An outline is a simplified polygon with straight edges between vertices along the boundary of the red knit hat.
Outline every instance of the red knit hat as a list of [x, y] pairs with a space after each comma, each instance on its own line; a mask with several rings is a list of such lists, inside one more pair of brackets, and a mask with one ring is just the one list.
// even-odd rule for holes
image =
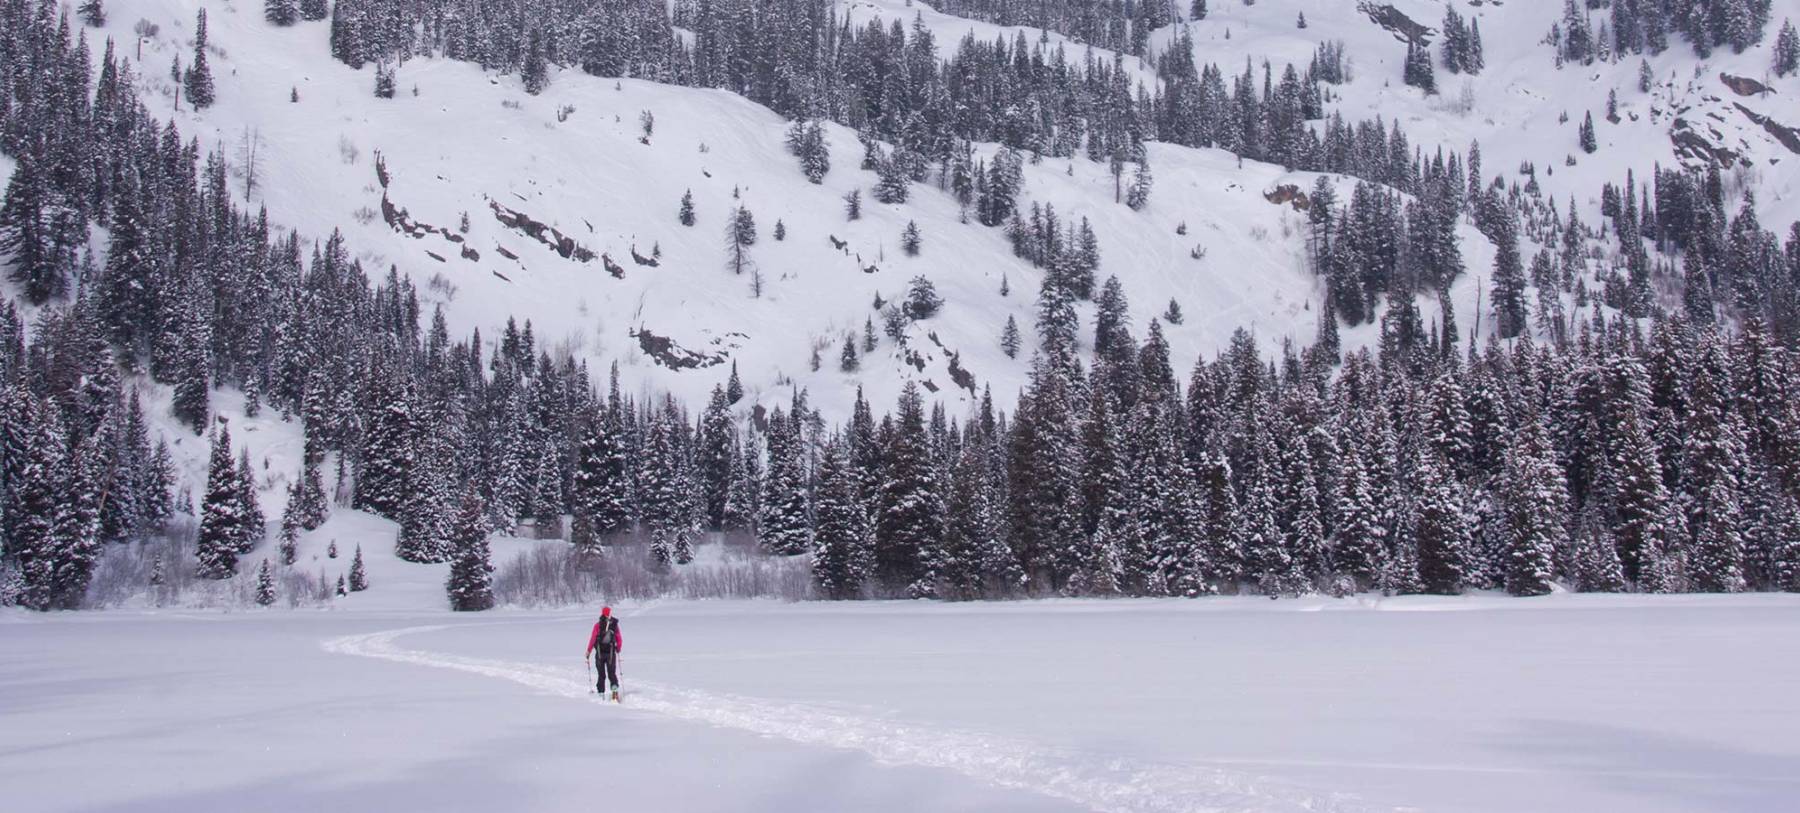
[[611, 615], [611, 610], [610, 606], [602, 607], [602, 617], [607, 617]]

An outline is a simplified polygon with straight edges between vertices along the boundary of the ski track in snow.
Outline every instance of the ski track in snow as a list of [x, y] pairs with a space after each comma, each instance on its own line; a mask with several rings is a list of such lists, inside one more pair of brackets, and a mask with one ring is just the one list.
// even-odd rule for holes
[[[808, 745], [863, 751], [881, 763], [945, 769], [989, 784], [1039, 793], [1107, 813], [1151, 813], [1201, 811], [1349, 813], [1378, 810], [1341, 794], [1323, 794], [1279, 785], [1251, 774], [1200, 766], [1108, 758], [982, 733], [937, 730], [896, 721], [874, 719], [799, 704], [765, 702], [633, 680], [629, 710], [744, 731]], [[477, 658], [404, 648], [395, 643], [401, 636], [447, 629], [449, 625], [427, 625], [323, 640], [324, 651], [471, 673], [513, 681], [548, 694], [592, 702], [601, 699], [589, 691], [587, 679], [574, 679], [565, 666]]]

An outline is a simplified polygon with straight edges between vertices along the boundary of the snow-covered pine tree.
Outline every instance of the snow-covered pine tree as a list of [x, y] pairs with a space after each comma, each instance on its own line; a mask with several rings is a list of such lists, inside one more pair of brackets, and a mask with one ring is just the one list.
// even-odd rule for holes
[[410, 495], [401, 507], [399, 531], [394, 550], [396, 557], [404, 561], [419, 563], [436, 563], [446, 561], [454, 553], [449, 544], [449, 531], [446, 522], [453, 509], [448, 500], [449, 487], [437, 467], [422, 467], [409, 477], [408, 488]]
[[624, 429], [617, 414], [608, 409], [589, 413], [582, 420], [569, 496], [572, 511], [571, 542], [578, 553], [595, 554], [608, 538], [626, 529], [631, 521], [630, 502], [630, 477], [624, 444]]
[[328, 0], [299, 0], [299, 8], [301, 19], [309, 21], [316, 21], [325, 19], [329, 14]]
[[391, 519], [400, 519], [404, 516], [409, 482], [419, 463], [413, 441], [418, 433], [414, 398], [410, 388], [396, 385], [390, 363], [381, 362], [369, 390], [370, 417], [365, 435], [361, 463], [355, 486], [354, 507]]
[[299, 19], [299, 10], [296, 0], [264, 0], [264, 12], [266, 21], [274, 25], [284, 27], [294, 25]]
[[904, 305], [904, 312], [907, 317], [914, 320], [925, 320], [934, 317], [943, 306], [944, 301], [931, 280], [921, 274], [909, 280], [907, 295]]
[[1436, 94], [1434, 61], [1429, 48], [1421, 47], [1409, 39], [1406, 55], [1403, 62], [1403, 80], [1405, 84], [1420, 88], [1427, 96]]
[[299, 527], [295, 514], [292, 499], [284, 510], [278, 534], [278, 563], [283, 566], [291, 566], [297, 561], [298, 553], [297, 547]]
[[1577, 589], [1583, 592], [1624, 592], [1627, 584], [1616, 546], [1602, 528], [1598, 519], [1590, 515], [1579, 522], [1571, 543], [1573, 549], [1570, 554], [1572, 570]]
[[872, 554], [865, 511], [860, 503], [858, 482], [849, 460], [847, 446], [842, 438], [834, 435], [821, 450], [818, 476], [819, 486], [815, 503], [814, 552], [812, 575], [815, 588], [826, 598], [845, 599], [860, 597], [870, 574]]
[[841, 372], [849, 373], [857, 371], [860, 365], [856, 341], [853, 334], [845, 334], [839, 360], [839, 368]]
[[695, 209], [691, 189], [687, 189], [681, 198], [678, 210], [678, 221], [684, 226], [693, 226], [696, 221]]
[[237, 471], [239, 497], [238, 501], [243, 513], [243, 520], [237, 545], [239, 553], [248, 553], [266, 537], [266, 518], [260, 506], [255, 475], [248, 456], [248, 446], [240, 450]]
[[906, 172], [900, 149], [896, 149], [893, 154], [883, 157], [877, 167], [878, 180], [873, 193], [876, 200], [885, 204], [904, 204], [908, 199], [911, 181]]
[[491, 609], [494, 605], [491, 583], [493, 569], [489, 554], [487, 510], [477, 490], [472, 485], [465, 489], [454, 519], [450, 525], [450, 538], [455, 550], [446, 587], [451, 609], [457, 611], [478, 611]]
[[359, 543], [355, 549], [348, 580], [348, 587], [351, 592], [358, 592], [368, 589], [368, 582], [360, 545]]
[[1505, 587], [1513, 596], [1535, 596], [1550, 593], [1556, 552], [1567, 544], [1566, 515], [1566, 483], [1541, 415], [1531, 411], [1522, 417], [1514, 439], [1507, 451], [1505, 468], [1501, 475], [1500, 489], [1505, 503], [1507, 539]]
[[1125, 196], [1125, 204], [1134, 211], [1140, 211], [1148, 205], [1153, 182], [1152, 173], [1147, 161], [1147, 157], [1140, 146], [1136, 169], [1130, 186]]
[[1421, 451], [1413, 474], [1417, 496], [1413, 537], [1417, 551], [1420, 582], [1426, 592], [1444, 595], [1455, 595], [1462, 592], [1468, 570], [1468, 557], [1472, 530], [1465, 510], [1462, 489], [1442, 451], [1443, 445], [1427, 445]]
[[82, 0], [78, 10], [80, 17], [87, 26], [98, 28], [104, 26], [107, 20], [103, 0]]
[[189, 66], [184, 75], [183, 81], [188, 102], [197, 110], [211, 106], [215, 100], [214, 84], [207, 58], [208, 41], [207, 32], [207, 19], [205, 9], [199, 9], [196, 24], [194, 54]]
[[1791, 20], [1784, 19], [1774, 47], [1772, 69], [1777, 77], [1785, 77], [1800, 70], [1800, 36]]
[[1336, 573], [1354, 580], [1358, 590], [1366, 590], [1376, 585], [1386, 565], [1387, 543], [1387, 528], [1380, 515], [1376, 497], [1365, 462], [1368, 454], [1363, 443], [1354, 441], [1360, 435], [1350, 435], [1339, 459], [1340, 469], [1338, 474], [1340, 493], [1336, 513], [1338, 517], [1331, 552], [1331, 559]]
[[1688, 414], [1681, 442], [1682, 486], [1691, 536], [1690, 572], [1694, 588], [1706, 592], [1736, 592], [1744, 590], [1743, 490], [1740, 478], [1749, 471], [1741, 415], [1733, 406], [1731, 373], [1724, 341], [1713, 334], [1702, 337], [1702, 345], [1688, 383]]
[[532, 27], [527, 36], [527, 45], [520, 75], [523, 88], [530, 95], [538, 95], [544, 90], [549, 81], [548, 64], [544, 50], [543, 35], [539, 29]]
[[715, 385], [706, 410], [703, 414], [695, 442], [693, 467], [702, 502], [705, 522], [710, 528], [723, 529], [727, 502], [734, 487], [733, 479], [740, 469], [737, 437], [725, 392], [721, 386]]
[[1517, 221], [1511, 209], [1507, 208], [1495, 219], [1493, 236], [1497, 248], [1494, 265], [1492, 300], [1497, 334], [1502, 338], [1518, 337], [1528, 326], [1528, 318], [1525, 292], [1526, 280], [1518, 245]]
[[930, 454], [920, 391], [910, 380], [902, 390], [892, 436], [884, 452], [886, 464], [883, 481], [875, 503], [875, 579], [886, 594], [915, 597], [934, 597], [937, 586], [937, 569], [944, 532], [944, 501], [937, 470]]
[[785, 414], [778, 407], [771, 414], [765, 436], [768, 459], [767, 472], [763, 478], [757, 525], [758, 542], [765, 552], [777, 555], [794, 555], [811, 550], [807, 464], [808, 452], [799, 427], [800, 416]]
[[1016, 358], [1021, 347], [1021, 338], [1015, 318], [1009, 314], [1000, 336], [1000, 344], [1003, 351], [1010, 358]]
[[1597, 151], [1597, 142], [1592, 115], [1590, 111], [1585, 113], [1583, 122], [1578, 126], [1578, 140], [1580, 148], [1585, 152], [1591, 154]]
[[275, 582], [272, 568], [268, 559], [264, 558], [259, 566], [255, 591], [255, 602], [260, 606], [268, 607], [273, 605], [276, 600]]
[[177, 323], [174, 357], [171, 361], [174, 384], [172, 411], [175, 417], [197, 434], [203, 431], [210, 409], [211, 375], [208, 348], [212, 339], [200, 303], [197, 286], [189, 285], [183, 290], [182, 300], [171, 308], [180, 315], [173, 317]]
[[206, 489], [201, 508], [201, 516], [195, 550], [196, 576], [209, 579], [225, 579], [235, 573], [247, 521], [242, 503], [242, 482], [232, 459], [230, 432], [222, 424], [213, 439]]
[[852, 189], [852, 190], [844, 196], [846, 219], [852, 221], [861, 219], [861, 189]]
[[901, 246], [907, 256], [916, 256], [920, 253], [921, 241], [920, 231], [916, 222], [909, 220], [901, 236]]

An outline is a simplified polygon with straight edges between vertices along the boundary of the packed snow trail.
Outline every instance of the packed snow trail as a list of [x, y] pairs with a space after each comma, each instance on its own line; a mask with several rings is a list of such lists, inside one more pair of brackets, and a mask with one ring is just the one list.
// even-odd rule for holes
[[[939, 730], [790, 703], [763, 702], [633, 680], [627, 710], [647, 712], [819, 746], [860, 750], [882, 763], [940, 768], [1001, 787], [1031, 791], [1107, 813], [1163, 813], [1203, 811], [1349, 813], [1374, 809], [1339, 794], [1320, 794], [1279, 786], [1254, 775], [1195, 765], [1181, 765], [1102, 757], [987, 734]], [[540, 663], [509, 662], [403, 648], [394, 643], [402, 636], [448, 629], [452, 625], [428, 625], [332, 638], [321, 643], [327, 652], [468, 672], [513, 681], [548, 694], [586, 700], [605, 697], [591, 694], [586, 676], [576, 677], [572, 669]]]

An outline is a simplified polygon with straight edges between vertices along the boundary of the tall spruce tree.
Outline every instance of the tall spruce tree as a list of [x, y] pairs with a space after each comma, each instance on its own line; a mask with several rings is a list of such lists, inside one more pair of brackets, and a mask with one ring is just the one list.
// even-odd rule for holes
[[194, 54], [184, 75], [183, 81], [188, 101], [196, 109], [203, 109], [211, 106], [215, 100], [214, 84], [207, 57], [208, 43], [206, 11], [202, 8], [197, 15]]
[[935, 596], [938, 564], [944, 535], [944, 503], [942, 486], [930, 451], [920, 391], [915, 383], [909, 381], [901, 393], [893, 434], [883, 454], [887, 462], [874, 508], [875, 577], [885, 594], [915, 597]]
[[1535, 413], [1526, 415], [1506, 456], [1506, 468], [1501, 475], [1507, 534], [1505, 589], [1514, 596], [1534, 596], [1550, 593], [1556, 551], [1566, 544], [1566, 484], [1541, 416]]
[[236, 572], [237, 560], [248, 521], [242, 501], [243, 493], [242, 482], [231, 453], [231, 440], [228, 428], [222, 425], [213, 439], [205, 494], [201, 507], [201, 515], [195, 551], [197, 577], [223, 580]]
[[450, 528], [450, 539], [455, 550], [446, 589], [451, 609], [457, 611], [478, 611], [490, 609], [495, 605], [492, 590], [492, 566], [490, 560], [487, 510], [478, 491], [471, 485], [465, 489]]
[[860, 597], [871, 574], [872, 554], [866, 514], [860, 502], [858, 483], [848, 457], [848, 450], [842, 438], [835, 436], [824, 445], [820, 455], [819, 488], [815, 501], [814, 556], [812, 567], [813, 584], [822, 596], [832, 599], [847, 599]]

